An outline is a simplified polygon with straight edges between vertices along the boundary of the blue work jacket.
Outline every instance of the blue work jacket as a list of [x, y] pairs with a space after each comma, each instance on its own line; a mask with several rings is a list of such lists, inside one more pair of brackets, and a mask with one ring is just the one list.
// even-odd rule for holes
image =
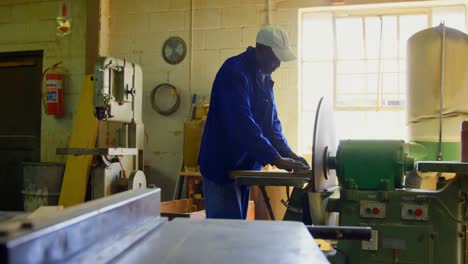
[[203, 176], [217, 183], [226, 183], [230, 181], [228, 175], [230, 170], [260, 170], [262, 166], [270, 163], [278, 156], [286, 156], [291, 150], [283, 134], [274, 99], [273, 88], [274, 83], [268, 74], [262, 86], [262, 76], [256, 64], [255, 49], [249, 46], [246, 51], [225, 61], [217, 74], [212, 88], [209, 112], [206, 122], [202, 139], [199, 156], [200, 169]]

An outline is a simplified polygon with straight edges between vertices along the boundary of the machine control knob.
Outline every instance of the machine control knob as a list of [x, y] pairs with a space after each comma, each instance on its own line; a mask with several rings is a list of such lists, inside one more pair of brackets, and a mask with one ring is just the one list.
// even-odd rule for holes
[[368, 207], [367, 209], [366, 207], [366, 212], [367, 214], [371, 214], [372, 213], [372, 209]]
[[414, 211], [413, 213], [413, 209], [408, 209], [407, 212], [409, 215], [413, 215]]
[[419, 208], [417, 208], [414, 213], [415, 215], [415, 216], [419, 217], [422, 216], [423, 212], [423, 210]]
[[380, 209], [376, 207], [375, 206], [372, 210], [372, 212], [374, 215], [378, 215], [380, 213]]

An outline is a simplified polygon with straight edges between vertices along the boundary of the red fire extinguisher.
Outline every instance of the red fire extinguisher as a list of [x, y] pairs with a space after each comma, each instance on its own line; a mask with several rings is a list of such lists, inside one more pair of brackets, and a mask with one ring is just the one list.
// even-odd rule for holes
[[59, 67], [60, 63], [55, 64], [51, 67], [45, 70], [43, 74], [43, 81], [45, 76], [46, 95], [44, 100], [44, 93], [42, 96], [44, 107], [48, 115], [53, 115], [58, 116], [63, 115], [63, 91], [64, 77], [65, 77], [64, 73], [63, 68]]

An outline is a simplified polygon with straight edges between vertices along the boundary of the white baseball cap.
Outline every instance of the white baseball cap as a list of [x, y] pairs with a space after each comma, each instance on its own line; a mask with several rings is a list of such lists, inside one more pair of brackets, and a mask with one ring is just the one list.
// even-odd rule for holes
[[257, 34], [256, 42], [258, 43], [272, 48], [273, 52], [280, 61], [285, 62], [291, 61], [297, 58], [291, 48], [287, 32], [279, 26], [271, 25], [267, 25], [269, 26], [262, 27]]

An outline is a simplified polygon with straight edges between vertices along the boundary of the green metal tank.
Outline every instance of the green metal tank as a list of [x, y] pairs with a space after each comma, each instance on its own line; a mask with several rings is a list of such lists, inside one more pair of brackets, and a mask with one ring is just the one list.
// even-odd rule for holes
[[458, 30], [441, 25], [421, 31], [412, 36], [408, 42], [407, 69], [408, 83], [408, 97], [407, 116], [409, 141], [417, 143], [423, 148], [410, 148], [410, 155], [417, 160], [437, 160], [439, 155], [440, 100], [442, 96], [442, 110], [443, 116], [441, 146], [442, 160], [460, 160], [460, 134], [461, 122], [468, 119], [468, 105], [465, 100], [468, 96], [468, 62], [468, 35]]

